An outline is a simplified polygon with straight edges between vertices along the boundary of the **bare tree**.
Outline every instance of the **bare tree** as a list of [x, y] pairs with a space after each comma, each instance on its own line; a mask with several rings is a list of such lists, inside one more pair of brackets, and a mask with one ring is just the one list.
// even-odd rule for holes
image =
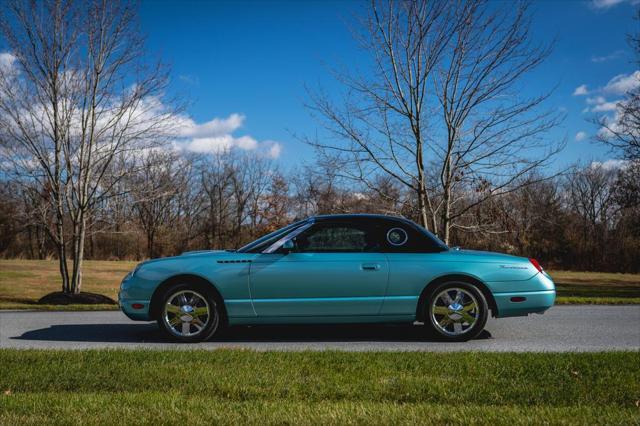
[[200, 235], [203, 228], [204, 216], [206, 209], [206, 201], [207, 197], [202, 188], [199, 178], [199, 172], [196, 166], [197, 159], [193, 156], [183, 154], [183, 162], [187, 163], [186, 172], [183, 179], [185, 183], [177, 195], [177, 208], [179, 215], [176, 221], [176, 226], [172, 233], [175, 244], [176, 253], [180, 253], [189, 249], [192, 243]]
[[370, 17], [365, 24], [366, 30], [360, 40], [364, 49], [369, 52], [374, 65], [369, 76], [341, 73], [336, 76], [347, 90], [344, 106], [338, 106], [324, 93], [311, 93], [309, 108], [336, 141], [329, 141], [306, 138], [304, 140], [317, 148], [320, 155], [333, 164], [338, 175], [364, 183], [370, 190], [381, 192], [369, 179], [380, 172], [390, 175], [403, 186], [415, 193], [419, 218], [422, 225], [433, 228], [433, 223], [427, 219], [432, 200], [427, 190], [425, 149], [428, 121], [427, 103], [431, 92], [430, 77], [459, 22], [453, 12], [462, 2], [432, 1], [390, 1], [380, 6], [373, 0]]
[[570, 175], [568, 183], [568, 190], [569, 202], [574, 210], [579, 213], [590, 226], [594, 227], [600, 223], [608, 227], [613, 219], [616, 208], [614, 201], [614, 194], [613, 190], [617, 171], [605, 169], [602, 165], [594, 164], [581, 170], [576, 171]]
[[[520, 2], [508, 7], [495, 7], [484, 1], [474, 1], [455, 11], [460, 17], [451, 41], [443, 53], [435, 74], [434, 83], [440, 111], [444, 124], [444, 136], [436, 128], [429, 134], [432, 163], [437, 171], [431, 213], [433, 226], [445, 241], [449, 243], [451, 227], [469, 229], [459, 219], [476, 206], [492, 198], [534, 183], [531, 179], [521, 179], [544, 166], [564, 147], [564, 143], [550, 143], [543, 135], [560, 122], [561, 116], [556, 111], [543, 108], [543, 102], [548, 98], [549, 92], [529, 99], [522, 95], [522, 79], [545, 60], [550, 51], [548, 46], [535, 46], [531, 42], [527, 3]], [[540, 179], [550, 178], [539, 175]]]
[[304, 139], [318, 150], [324, 161], [333, 161], [340, 176], [359, 181], [370, 190], [389, 197], [374, 181], [380, 173], [387, 175], [413, 193], [417, 202], [417, 216], [422, 225], [439, 234], [448, 242], [451, 226], [463, 226], [457, 220], [475, 206], [491, 198], [517, 189], [516, 182], [529, 182], [519, 178], [546, 164], [547, 160], [561, 148], [541, 140], [542, 134], [557, 124], [560, 117], [540, 108], [548, 95], [528, 99], [518, 96], [518, 83], [548, 56], [548, 48], [531, 45], [526, 5], [502, 7], [482, 1], [466, 2], [422, 1], [387, 1], [381, 7], [374, 0], [366, 28], [365, 47], [371, 55], [374, 67], [367, 76], [338, 73], [338, 79], [345, 85], [347, 97], [340, 107], [323, 93], [313, 93], [310, 108], [330, 134], [332, 140]]
[[[75, 19], [68, 6], [59, 2], [53, 3], [49, 2], [40, 9], [47, 15], [47, 19], [38, 15], [38, 4], [12, 2], [3, 11], [0, 21], [2, 32], [12, 50], [0, 67], [0, 130], [2, 134], [2, 154], [5, 166], [13, 176], [22, 178], [22, 183], [43, 189], [42, 194], [45, 201], [51, 205], [54, 219], [47, 230], [56, 247], [64, 291], [69, 290], [69, 277], [66, 259], [66, 242], [64, 228], [65, 211], [64, 206], [65, 181], [63, 152], [64, 130], [70, 128], [70, 115], [68, 104], [61, 101], [66, 95], [64, 68], [71, 61], [72, 47], [78, 40], [77, 28], [72, 29], [73, 25], [65, 27], [65, 22]], [[14, 12], [11, 17], [6, 9]], [[57, 34], [52, 40], [49, 34]], [[10, 26], [10, 22], [15, 22], [16, 26]]]
[[580, 220], [580, 241], [581, 249], [589, 254], [588, 259], [591, 263], [588, 267], [593, 268], [598, 259], [598, 255], [603, 255], [605, 251], [607, 234], [613, 227], [620, 209], [615, 200], [615, 186], [617, 170], [607, 169], [596, 162], [589, 166], [575, 171], [569, 175], [567, 183], [567, 203], [572, 211], [576, 212]]
[[251, 227], [254, 226], [260, 214], [259, 209], [261, 200], [264, 195], [269, 183], [271, 171], [271, 165], [268, 159], [249, 154], [232, 153], [229, 158], [231, 161], [230, 166], [232, 170], [230, 182], [231, 182], [231, 191], [233, 202], [233, 229], [234, 243], [235, 247], [240, 247], [243, 240], [242, 226], [247, 224]]
[[277, 170], [270, 176], [269, 186], [267, 191], [261, 198], [257, 207], [259, 211], [260, 220], [256, 220], [254, 235], [263, 234], [274, 231], [286, 225], [292, 221], [291, 215], [293, 211], [292, 204], [292, 198], [290, 192], [290, 185], [287, 177]]
[[[498, 199], [500, 203], [499, 210], [502, 221], [500, 228], [508, 231], [515, 246], [517, 253], [528, 253], [532, 255], [549, 257], [553, 256], [551, 248], [557, 245], [562, 245], [562, 194], [559, 188], [559, 179], [544, 179], [538, 175], [534, 174], [530, 176], [522, 177], [532, 182], [518, 190]], [[504, 239], [504, 235], [500, 234], [501, 239]]]
[[[601, 127], [599, 131], [594, 138], [600, 142], [608, 145], [617, 151], [622, 153], [625, 158], [632, 161], [640, 161], [640, 71], [636, 71], [631, 77], [638, 80], [633, 89], [629, 90], [622, 99], [616, 103], [616, 109], [613, 116], [605, 115], [595, 117], [592, 121]], [[628, 40], [629, 45], [634, 53], [634, 61], [636, 65], [640, 65], [640, 32], [638, 33], [629, 35]], [[640, 8], [634, 18], [640, 23]]]
[[206, 199], [204, 207], [206, 214], [205, 224], [206, 246], [212, 248], [224, 248], [226, 241], [226, 235], [232, 216], [232, 201], [231, 178], [233, 174], [233, 168], [229, 165], [228, 153], [217, 153], [219, 154], [209, 156], [198, 163], [198, 168], [200, 172], [200, 183], [202, 190], [206, 195]]
[[189, 184], [190, 164], [176, 153], [169, 151], [152, 151], [141, 160], [141, 164], [135, 167], [136, 171], [126, 178], [128, 184], [134, 210], [137, 214], [140, 225], [145, 234], [147, 247], [146, 256], [152, 258], [159, 256], [157, 237], [163, 228], [175, 226], [181, 213], [179, 203], [179, 195], [187, 190]]
[[295, 176], [292, 180], [293, 196], [296, 212], [295, 216], [300, 218], [318, 214], [348, 213], [354, 211], [353, 198], [358, 195], [351, 188], [347, 189], [341, 186], [340, 170], [330, 163], [319, 162], [315, 164], [302, 166], [300, 170], [294, 172]]
[[[148, 66], [144, 62], [144, 46], [136, 28], [135, 6], [127, 1], [76, 1], [48, 0], [43, 2], [14, 0], [9, 2], [2, 18], [2, 29], [15, 63], [0, 74], [0, 127], [3, 133], [3, 153], [12, 160], [15, 169], [29, 182], [44, 188], [55, 213], [55, 226], [50, 229], [52, 238], [56, 241], [64, 292], [80, 293], [87, 223], [91, 210], [123, 176], [124, 171], [110, 166], [117, 157], [135, 154], [158, 143], [168, 131], [166, 127], [169, 112], [161, 100], [167, 81], [166, 71], [161, 65]], [[70, 273], [67, 265], [67, 239], [64, 228], [69, 220], [72, 267]]]

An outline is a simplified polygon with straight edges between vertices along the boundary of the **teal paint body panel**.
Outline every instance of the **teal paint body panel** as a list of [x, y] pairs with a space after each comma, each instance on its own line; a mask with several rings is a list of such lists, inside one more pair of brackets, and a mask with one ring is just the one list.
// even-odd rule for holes
[[[194, 252], [172, 257], [143, 262], [121, 282], [119, 301], [122, 311], [133, 320], [151, 320], [150, 305], [154, 294], [161, 284], [172, 278], [180, 276], [195, 276], [210, 283], [223, 298], [229, 324], [339, 323], [412, 321], [416, 319], [421, 294], [432, 283], [453, 277], [468, 279], [484, 285], [495, 303], [494, 316], [501, 317], [525, 315], [542, 312], [551, 307], [555, 300], [555, 287], [548, 274], [539, 272], [529, 259], [498, 253], [445, 249], [439, 252], [407, 253], [384, 251], [375, 252], [311, 253], [298, 252], [284, 253], [213, 251]], [[137, 310], [131, 306], [139, 302], [143, 307]]]
[[375, 315], [379, 313], [386, 292], [388, 280], [388, 264], [386, 256], [380, 253], [291, 253], [286, 255], [280, 254], [261, 254], [256, 257], [251, 265], [250, 280], [250, 291], [256, 313], [259, 317], [276, 316]]
[[[210, 251], [152, 260], [144, 262], [138, 266], [133, 276], [128, 275], [122, 282], [119, 297], [121, 309], [129, 316], [134, 315], [139, 319], [150, 320], [149, 313], [149, 303], [155, 291], [161, 283], [173, 277], [185, 275], [198, 277], [211, 283], [222, 296], [224, 300], [235, 299], [244, 300], [240, 303], [225, 303], [228, 316], [256, 317], [252, 304], [248, 286], [250, 262], [256, 255], [246, 254], [240, 256], [236, 253], [221, 251]], [[131, 304], [141, 299], [147, 302], [144, 310], [135, 310], [131, 308]], [[233, 260], [235, 263], [225, 263]]]

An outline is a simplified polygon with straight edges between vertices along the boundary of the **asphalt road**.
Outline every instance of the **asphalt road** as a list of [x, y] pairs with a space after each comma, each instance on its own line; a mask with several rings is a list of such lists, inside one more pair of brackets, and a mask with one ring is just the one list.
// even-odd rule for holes
[[486, 333], [479, 338], [465, 343], [445, 343], [425, 336], [421, 326], [389, 325], [329, 326], [281, 326], [233, 327], [216, 341], [189, 345], [166, 342], [155, 323], [132, 322], [119, 312], [36, 312], [0, 311], [0, 348], [48, 348], [71, 349], [104, 348], [146, 348], [213, 349], [227, 347], [261, 350], [325, 350], [329, 349], [355, 351], [514, 351], [518, 352], [541, 351], [589, 351], [640, 350], [640, 305], [622, 306], [557, 306], [544, 314], [520, 318], [490, 319], [486, 327]]

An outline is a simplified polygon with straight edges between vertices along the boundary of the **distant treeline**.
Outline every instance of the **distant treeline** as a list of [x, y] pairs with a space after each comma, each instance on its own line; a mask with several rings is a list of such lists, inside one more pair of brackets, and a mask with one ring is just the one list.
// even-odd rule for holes
[[[89, 259], [140, 259], [174, 255], [188, 250], [235, 248], [300, 218], [318, 214], [356, 212], [365, 212], [401, 215], [418, 221], [418, 209], [414, 194], [394, 185], [391, 180], [380, 175], [375, 191], [339, 178], [331, 166], [313, 165], [284, 173], [269, 160], [249, 154], [226, 154], [188, 158], [177, 153], [158, 151], [151, 153], [119, 183], [118, 191], [93, 208], [85, 244], [85, 257]], [[497, 196], [469, 210], [451, 231], [449, 245], [473, 249], [492, 250], [539, 258], [546, 267], [581, 270], [640, 272], [640, 207], [638, 191], [640, 165], [639, 161], [626, 161], [613, 166], [595, 163], [546, 179], [538, 175], [526, 176], [531, 181], [516, 191]], [[51, 213], [42, 196], [14, 183], [2, 182], [0, 186], [0, 256], [43, 259], [55, 256], [56, 251], [45, 225]], [[474, 200], [481, 188], [459, 196]]]

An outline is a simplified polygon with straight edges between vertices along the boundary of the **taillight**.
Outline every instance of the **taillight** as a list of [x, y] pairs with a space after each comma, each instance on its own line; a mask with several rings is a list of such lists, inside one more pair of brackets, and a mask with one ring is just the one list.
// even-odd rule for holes
[[543, 272], [543, 269], [537, 260], [533, 258], [529, 258], [529, 260], [534, 267], [540, 272]]

